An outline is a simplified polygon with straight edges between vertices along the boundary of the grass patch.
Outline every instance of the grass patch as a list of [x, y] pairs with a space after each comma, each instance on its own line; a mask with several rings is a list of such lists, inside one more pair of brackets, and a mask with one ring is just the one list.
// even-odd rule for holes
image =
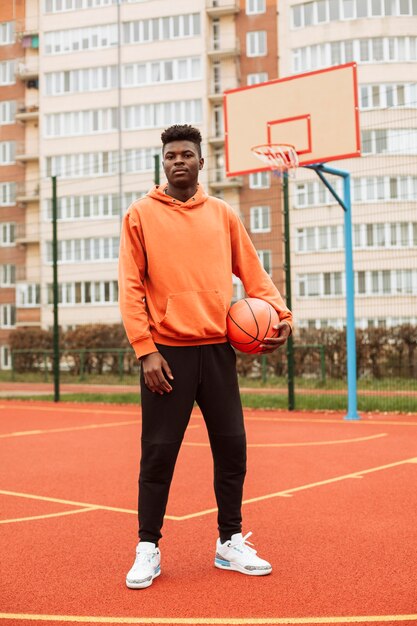
[[[83, 380], [67, 372], [60, 372], [60, 382], [64, 384], [90, 384], [139, 386], [139, 371], [131, 375], [126, 374], [122, 378], [111, 373], [86, 375]], [[362, 378], [357, 381], [357, 390], [376, 390], [389, 391], [394, 390], [417, 391], [417, 380], [404, 378], [393, 377], [378, 380], [373, 378]], [[318, 378], [305, 378], [300, 376], [295, 378], [295, 387], [305, 389], [324, 389], [347, 390], [346, 380], [327, 378], [324, 383]], [[53, 383], [53, 377], [50, 372], [46, 377], [45, 373], [39, 372], [15, 373], [13, 379], [11, 371], [0, 370], [0, 382]], [[268, 388], [287, 389], [287, 379], [283, 377], [271, 376], [264, 382], [260, 379], [255, 379], [239, 377], [239, 383], [241, 387], [254, 388]]]
[[[358, 390], [378, 390], [387, 391], [394, 390], [417, 391], [417, 380], [405, 378], [392, 377], [382, 379], [366, 378], [358, 379], [357, 384]], [[335, 379], [327, 378], [324, 384], [319, 378], [313, 378], [295, 377], [295, 388], [310, 389], [318, 389], [347, 390], [347, 383], [345, 379]], [[273, 376], [268, 378], [265, 383], [258, 379], [250, 379], [239, 376], [239, 381], [240, 387], [261, 388], [276, 388], [280, 389], [287, 388], [287, 379], [284, 377], [277, 377]]]
[[[138, 385], [139, 377], [139, 368], [136, 374], [126, 374], [122, 377], [110, 373], [85, 375], [83, 379], [68, 372], [60, 372], [60, 382], [67, 384], [88, 384], [111, 385]], [[13, 376], [11, 370], [0, 370], [0, 382], [44, 383], [53, 383], [53, 374], [49, 372], [45, 374], [45, 372], [15, 372]]]
[[[358, 398], [358, 412], [388, 412], [417, 413], [417, 402], [416, 398], [389, 396], [363, 396]], [[61, 394], [61, 402], [117, 404], [140, 405], [140, 393], [117, 393], [113, 394], [83, 393], [74, 394]], [[347, 411], [347, 398], [343, 395], [338, 396], [314, 395], [296, 395], [296, 410], [334, 410]], [[288, 409], [287, 394], [272, 395], [250, 394], [241, 394], [242, 403], [245, 408], [274, 409]], [[37, 401], [53, 401], [53, 394], [31, 396], [11, 396], [7, 399]]]

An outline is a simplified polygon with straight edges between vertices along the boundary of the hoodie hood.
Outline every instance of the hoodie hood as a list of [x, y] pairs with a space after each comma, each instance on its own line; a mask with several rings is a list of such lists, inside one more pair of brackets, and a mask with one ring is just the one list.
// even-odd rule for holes
[[195, 194], [185, 202], [183, 202], [168, 195], [163, 191], [166, 189], [166, 185], [156, 185], [148, 192], [147, 196], [155, 200], [157, 200], [173, 208], [183, 208], [190, 209], [202, 205], [208, 198], [208, 196], [204, 190], [203, 186], [199, 182]]

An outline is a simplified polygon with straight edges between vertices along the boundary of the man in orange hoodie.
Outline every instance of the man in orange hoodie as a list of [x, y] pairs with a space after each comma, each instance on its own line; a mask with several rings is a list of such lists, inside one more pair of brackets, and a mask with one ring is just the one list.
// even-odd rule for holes
[[161, 572], [159, 543], [175, 463], [194, 403], [200, 406], [207, 427], [214, 464], [214, 486], [218, 510], [218, 537], [214, 563], [220, 569], [237, 571], [249, 575], [265, 575], [272, 571], [271, 565], [258, 556], [247, 540], [251, 533], [242, 536], [241, 504], [246, 467], [246, 438], [237, 378], [235, 353], [226, 338], [226, 316], [232, 297], [232, 274], [240, 278], [248, 295], [268, 301], [278, 312], [280, 323], [276, 326], [278, 337], [263, 340], [263, 354], [272, 352], [285, 343], [292, 330], [292, 315], [272, 281], [261, 265], [255, 249], [238, 216], [224, 201], [207, 195], [197, 180], [205, 162], [201, 155], [201, 136], [198, 130], [188, 125], [175, 125], [162, 132], [163, 163], [167, 184], [154, 187], [145, 197], [131, 204], [124, 218], [121, 236], [119, 268], [120, 309], [128, 338], [141, 364], [142, 429], [138, 511], [139, 519], [139, 539], [135, 561], [126, 578], [127, 587], [135, 589], [148, 587]]

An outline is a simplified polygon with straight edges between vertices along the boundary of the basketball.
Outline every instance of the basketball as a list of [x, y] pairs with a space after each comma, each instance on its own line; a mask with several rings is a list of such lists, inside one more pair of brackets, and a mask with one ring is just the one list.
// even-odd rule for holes
[[279, 318], [275, 309], [267, 302], [261, 299], [255, 298], [245, 298], [232, 305], [227, 316], [227, 333], [228, 339], [233, 347], [242, 352], [255, 354], [261, 351], [260, 346], [265, 337], [276, 337], [279, 333], [272, 327], [279, 323]]

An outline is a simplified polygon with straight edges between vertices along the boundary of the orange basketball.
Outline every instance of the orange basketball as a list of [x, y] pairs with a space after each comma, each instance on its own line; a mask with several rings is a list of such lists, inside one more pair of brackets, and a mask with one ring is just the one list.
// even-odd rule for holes
[[257, 353], [261, 351], [260, 345], [266, 337], [275, 337], [279, 333], [272, 327], [279, 323], [279, 318], [275, 309], [266, 301], [256, 298], [245, 298], [233, 304], [228, 313], [227, 318], [227, 334], [230, 344], [240, 351], [247, 353]]

